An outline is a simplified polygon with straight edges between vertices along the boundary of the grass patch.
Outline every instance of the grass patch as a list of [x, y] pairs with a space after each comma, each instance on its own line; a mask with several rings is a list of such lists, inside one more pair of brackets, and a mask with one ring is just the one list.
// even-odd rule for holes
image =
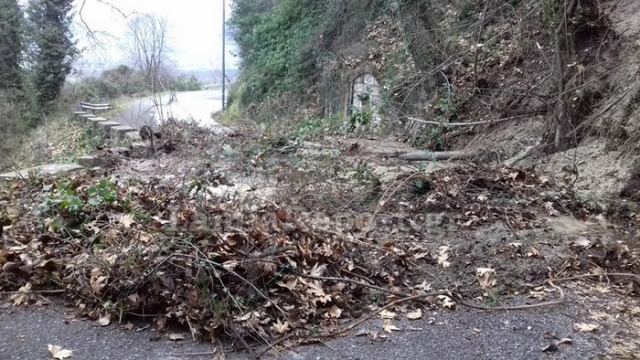
[[66, 117], [57, 117], [44, 122], [41, 126], [33, 130], [22, 143], [19, 150], [15, 152], [14, 163], [20, 168], [40, 165], [45, 163], [58, 162], [71, 162], [82, 156], [88, 155], [97, 148], [105, 145], [108, 140], [102, 131], [91, 129], [81, 124]]

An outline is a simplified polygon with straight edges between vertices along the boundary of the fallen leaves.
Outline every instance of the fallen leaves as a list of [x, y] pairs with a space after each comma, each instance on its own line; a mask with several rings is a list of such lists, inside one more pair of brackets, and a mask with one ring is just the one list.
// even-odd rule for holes
[[101, 327], [105, 327], [111, 324], [111, 316], [110, 314], [106, 314], [98, 319], [98, 323]]
[[[107, 208], [84, 214], [84, 224], [65, 223], [65, 232], [45, 233], [43, 218], [25, 215], [17, 218], [4, 238], [18, 239], [2, 252], [2, 264], [8, 268], [0, 277], [1, 285], [17, 292], [10, 299], [17, 305], [28, 303], [33, 296], [31, 283], [37, 289], [63, 287], [82, 312], [90, 315], [101, 326], [109, 326], [118, 315], [115, 311], [154, 313], [163, 308], [156, 326], [166, 332], [166, 319], [188, 325], [194, 337], [211, 338], [229, 333], [229, 326], [242, 333], [257, 333], [267, 339], [311, 329], [322, 331], [342, 323], [342, 319], [378, 309], [381, 303], [392, 301], [398, 297], [429, 293], [435, 285], [446, 291], [446, 283], [427, 275], [440, 272], [446, 282], [461, 276], [460, 282], [484, 289], [497, 287], [496, 270], [486, 265], [487, 257], [472, 258], [466, 243], [459, 241], [425, 242], [418, 227], [426, 208], [432, 207], [447, 220], [432, 221], [438, 227], [473, 227], [499, 219], [518, 230], [525, 229], [537, 220], [522, 203], [547, 211], [543, 199], [554, 209], [564, 209], [556, 203], [539, 195], [539, 187], [552, 185], [522, 171], [489, 171], [481, 169], [447, 171], [441, 176], [435, 176], [428, 195], [420, 199], [386, 199], [380, 217], [392, 206], [404, 207], [388, 221], [392, 226], [388, 238], [370, 217], [359, 215], [374, 232], [356, 231], [338, 224], [331, 215], [302, 211], [300, 206], [256, 200], [198, 197], [198, 190], [184, 190], [174, 183], [133, 181], [116, 189], [120, 199]], [[420, 302], [383, 311], [379, 315], [384, 323], [382, 334], [400, 330], [399, 319], [414, 321], [424, 318], [424, 309], [456, 309], [457, 294], [424, 297]], [[537, 249], [547, 251], [547, 247], [527, 242], [499, 249], [524, 261], [529, 257], [541, 257]], [[84, 189], [99, 180], [88, 176], [73, 179], [79, 199], [85, 198]], [[519, 207], [513, 209], [499, 202], [506, 198]], [[169, 339], [180, 341], [185, 336], [172, 334]], [[25, 194], [37, 194], [43, 191], [32, 191], [25, 187]], [[543, 291], [531, 294], [544, 297]], [[500, 277], [507, 276], [500, 267]]]
[[451, 266], [451, 263], [447, 260], [449, 260], [449, 247], [447, 246], [440, 246], [438, 250], [437, 261], [438, 265], [439, 265], [444, 268], [447, 268]]
[[171, 333], [168, 335], [168, 339], [171, 341], [177, 342], [178, 341], [182, 341], [186, 340], [186, 336], [184, 334], [178, 333]]
[[388, 319], [392, 320], [396, 318], [397, 314], [395, 312], [387, 311], [389, 310], [384, 310], [380, 312], [379, 315], [381, 319]]
[[127, 229], [131, 227], [135, 222], [135, 221], [134, 217], [130, 214], [121, 214], [117, 216], [117, 221], [121, 224]]
[[574, 329], [579, 332], [586, 332], [584, 333], [590, 332], [594, 332], [598, 331], [600, 327], [598, 324], [590, 323], [578, 323], [574, 324]]
[[91, 276], [89, 281], [91, 289], [94, 295], [100, 295], [107, 284], [109, 277], [102, 274], [102, 270], [99, 268], [93, 268], [91, 271]]
[[456, 304], [449, 296], [443, 295], [439, 295], [437, 298], [440, 302], [443, 308], [449, 309], [452, 310], [456, 308]]
[[271, 328], [277, 333], [282, 335], [283, 334], [287, 333], [290, 329], [290, 325], [289, 325], [288, 321], [281, 322], [279, 318], [272, 326]]
[[415, 310], [406, 314], [407, 319], [410, 320], [417, 320], [422, 319], [423, 316], [422, 309], [419, 308]]
[[73, 352], [72, 350], [64, 349], [61, 346], [49, 344], [48, 349], [49, 353], [53, 359], [62, 360], [69, 358], [72, 356]]
[[393, 324], [391, 320], [385, 320], [383, 324], [383, 328], [384, 332], [391, 333], [395, 331], [402, 331], [402, 329]]
[[27, 305], [31, 297], [32, 284], [31, 283], [27, 283], [27, 284], [23, 286], [14, 294], [10, 296], [9, 300], [12, 301], [13, 305], [16, 306]]
[[490, 268], [477, 268], [476, 271], [476, 276], [479, 284], [482, 289], [487, 289], [496, 286], [497, 282], [496, 277], [495, 279], [496, 273], [495, 269]]
[[331, 307], [327, 313], [328, 314], [330, 318], [337, 319], [341, 317], [343, 310], [335, 305]]

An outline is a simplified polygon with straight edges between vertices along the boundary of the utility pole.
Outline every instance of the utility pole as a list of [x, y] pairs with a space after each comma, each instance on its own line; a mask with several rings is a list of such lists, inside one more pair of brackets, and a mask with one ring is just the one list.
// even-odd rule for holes
[[222, 7], [223, 5], [222, 13], [223, 17], [222, 28], [222, 110], [225, 110], [226, 103], [225, 99], [226, 91], [226, 68], [225, 64], [226, 50], [226, 37], [225, 39], [226, 31], [226, 0], [222, 0]]

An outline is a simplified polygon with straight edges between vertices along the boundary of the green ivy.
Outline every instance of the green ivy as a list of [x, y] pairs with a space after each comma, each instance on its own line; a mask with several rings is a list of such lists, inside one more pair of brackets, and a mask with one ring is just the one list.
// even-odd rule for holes
[[[301, 91], [316, 68], [315, 60], [317, 56], [314, 41], [315, 30], [322, 19], [322, 14], [325, 7], [324, 2], [296, 0], [281, 0], [271, 7], [264, 1], [256, 0], [236, 0], [234, 16], [231, 20], [236, 32], [235, 36], [243, 61], [245, 85], [243, 91], [234, 98], [244, 104], [260, 101], [267, 95], [275, 95], [287, 92]], [[258, 12], [263, 8], [271, 11]]]

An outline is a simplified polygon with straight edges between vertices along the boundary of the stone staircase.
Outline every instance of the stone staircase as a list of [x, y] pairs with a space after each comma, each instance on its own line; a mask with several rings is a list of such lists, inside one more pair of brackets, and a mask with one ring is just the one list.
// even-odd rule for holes
[[[111, 104], [95, 104], [80, 102], [81, 110], [73, 112], [74, 117], [80, 121], [84, 121], [90, 128], [105, 132], [112, 140], [119, 141], [123, 140], [129, 142], [132, 149], [146, 148], [146, 144], [142, 139], [139, 133], [138, 129], [108, 119], [97, 114], [112, 109]], [[47, 164], [19, 170], [16, 170], [4, 173], [0, 173], [0, 179], [13, 179], [28, 178], [33, 175], [40, 176], [56, 176], [68, 174], [82, 169], [100, 167], [100, 161], [96, 157], [90, 156], [85, 156], [77, 159], [77, 163], [57, 164]]]

